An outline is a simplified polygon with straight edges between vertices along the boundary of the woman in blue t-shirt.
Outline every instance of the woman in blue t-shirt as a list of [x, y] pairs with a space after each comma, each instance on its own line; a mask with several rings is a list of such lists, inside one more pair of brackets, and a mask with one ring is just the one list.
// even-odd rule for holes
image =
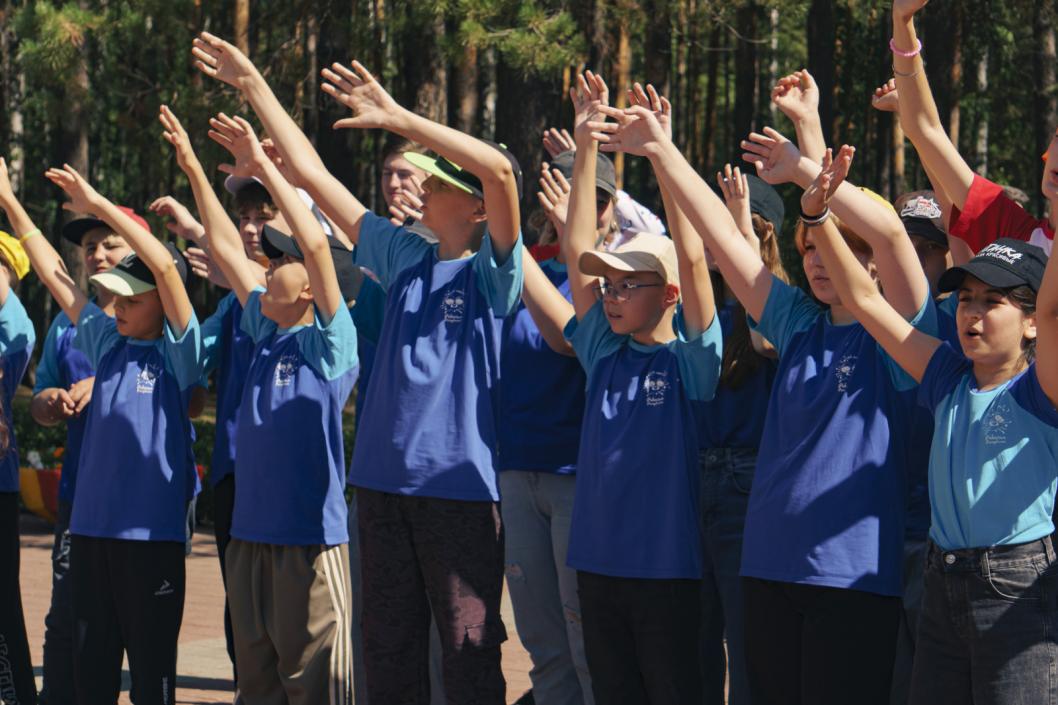
[[996, 239], [967, 264], [948, 270], [940, 280], [941, 290], [958, 292], [956, 320], [962, 355], [940, 339], [913, 329], [874, 289], [859, 270], [827, 215], [827, 197], [848, 171], [853, 151], [845, 146], [832, 165], [824, 161], [824, 171], [802, 197], [802, 211], [810, 214], [818, 247], [844, 302], [886, 351], [920, 384], [919, 402], [933, 412], [935, 427], [929, 470], [931, 523], [924, 593], [911, 687], [911, 703], [1041, 703], [1054, 701], [1058, 647], [1053, 639], [1058, 620], [1055, 598], [1058, 581], [1052, 536], [1058, 461], [1058, 303], [1058, 269], [1037, 246], [1009, 238]]
[[[912, 382], [857, 323], [835, 290], [815, 248], [811, 232], [801, 232], [797, 242], [813, 297], [775, 278], [737, 231], [719, 237], [702, 205], [706, 184], [674, 146], [652, 114], [633, 108], [603, 111], [619, 122], [593, 125], [604, 147], [648, 156], [661, 183], [669, 189], [697, 229], [733, 291], [779, 354], [779, 368], [765, 423], [745, 527], [742, 562], [747, 667], [752, 699], [757, 702], [887, 702], [900, 608], [904, 502], [903, 466], [906, 425], [895, 420], [906, 418]], [[889, 205], [850, 185], [844, 185], [834, 194], [834, 210], [844, 221], [842, 236], [855, 247], [858, 264], [884, 286], [887, 298], [904, 318], [932, 329], [934, 317], [926, 281], [899, 218]], [[778, 133], [768, 128], [742, 143], [746, 159], [757, 163], [758, 175], [770, 183], [796, 182], [808, 186], [821, 169]]]

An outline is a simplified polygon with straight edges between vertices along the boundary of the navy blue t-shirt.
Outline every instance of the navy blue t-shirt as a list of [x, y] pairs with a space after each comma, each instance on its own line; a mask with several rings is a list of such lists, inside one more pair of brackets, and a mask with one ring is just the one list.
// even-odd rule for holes
[[[721, 382], [717, 387], [716, 394], [710, 402], [694, 402], [699, 443], [701, 449], [720, 448], [757, 449], [763, 432], [769, 399], [777, 368], [777, 361], [762, 357], [757, 368], [734, 389]], [[743, 309], [735, 302], [729, 302], [717, 311], [724, 340], [729, 341], [735, 314], [746, 316]]]
[[462, 260], [439, 260], [436, 247], [369, 212], [362, 218], [356, 262], [374, 272], [387, 292], [387, 304], [366, 405], [359, 427], [349, 481], [354, 486], [385, 492], [472, 501], [498, 501], [495, 461], [502, 319], [514, 310], [522, 290], [522, 248], [520, 235], [508, 259], [500, 263], [493, 255], [491, 237], [486, 232], [480, 251]]
[[254, 349], [254, 340], [241, 328], [242, 306], [232, 291], [221, 300], [215, 313], [202, 324], [203, 344], [207, 351], [206, 373], [216, 369], [216, 421], [214, 445], [211, 458], [210, 484], [214, 486], [234, 471], [235, 463], [237, 417]]
[[599, 301], [579, 322], [573, 317], [564, 331], [588, 375], [588, 389], [577, 468], [575, 495], [567, 562], [575, 570], [619, 577], [669, 579], [700, 579], [702, 570], [699, 512], [698, 444], [691, 400], [708, 400], [715, 391], [720, 371], [722, 339], [721, 328], [716, 316], [706, 332], [688, 340], [681, 313], [676, 316], [677, 339], [664, 345], [646, 346], [613, 332]]
[[[770, 294], [757, 330], [779, 350], [779, 369], [772, 393], [747, 513], [743, 544], [742, 575], [777, 581], [856, 589], [883, 595], [902, 595], [902, 565], [906, 500], [907, 420], [912, 409], [914, 381], [887, 355], [859, 323], [837, 326], [830, 322], [829, 311], [798, 289], [773, 278]], [[927, 297], [912, 324], [930, 334], [936, 331], [934, 306]]]
[[[36, 377], [33, 393], [37, 394], [48, 388], [60, 388], [68, 390], [74, 384], [95, 375], [95, 370], [84, 354], [73, 345], [78, 331], [64, 312], [60, 312], [53, 320], [46, 337], [41, 358], [36, 369]], [[84, 431], [89, 412], [87, 408], [79, 415], [66, 420], [66, 442], [62, 458], [62, 470], [59, 488], [59, 498], [65, 502], [72, 502], [74, 493]]]
[[194, 495], [196, 480], [188, 406], [191, 388], [201, 379], [204, 360], [199, 323], [193, 314], [184, 333], [178, 337], [166, 321], [162, 337], [154, 340], [138, 340], [119, 335], [115, 320], [104, 314], [97, 305], [87, 302], [76, 325], [78, 332], [74, 343], [96, 368], [96, 378], [84, 435], [70, 525], [71, 534], [129, 540], [186, 541], [186, 506]]
[[0, 356], [3, 368], [2, 390], [3, 411], [9, 434], [9, 448], [0, 461], [0, 492], [20, 492], [19, 455], [14, 429], [12, 404], [16, 390], [26, 371], [35, 341], [35, 330], [20, 300], [13, 291], [9, 291], [8, 296], [0, 310]]
[[313, 324], [283, 330], [261, 313], [260, 298], [263, 288], [251, 292], [242, 315], [241, 327], [256, 343], [243, 394], [236, 430], [236, 490], [231, 535], [239, 540], [280, 545], [335, 545], [348, 542], [348, 515], [344, 496], [345, 470], [342, 413], [358, 374], [356, 332], [349, 309], [341, 306], [329, 322], [321, 321], [318, 311]]
[[353, 320], [357, 333], [358, 356], [360, 365], [355, 406], [355, 419], [358, 428], [365, 405], [379, 337], [385, 312], [386, 294], [381, 285], [365, 273], [359, 293], [352, 311]]
[[[505, 319], [501, 367], [505, 372], [500, 388], [499, 469], [568, 474], [575, 472], [584, 408], [586, 378], [583, 368], [576, 358], [554, 352], [547, 344], [524, 304], [520, 304], [515, 314]], [[571, 300], [567, 268], [551, 258], [539, 264], [545, 275], [567, 300]]]

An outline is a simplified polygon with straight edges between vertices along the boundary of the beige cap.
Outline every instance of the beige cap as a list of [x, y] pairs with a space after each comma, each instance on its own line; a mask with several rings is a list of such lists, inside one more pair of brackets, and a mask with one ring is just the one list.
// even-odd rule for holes
[[582, 254], [579, 260], [579, 268], [582, 273], [593, 276], [604, 276], [608, 269], [630, 272], [635, 271], [643, 271], [656, 272], [669, 284], [679, 285], [677, 257], [673, 242], [668, 237], [651, 235], [633, 238], [612, 252], [587, 251]]

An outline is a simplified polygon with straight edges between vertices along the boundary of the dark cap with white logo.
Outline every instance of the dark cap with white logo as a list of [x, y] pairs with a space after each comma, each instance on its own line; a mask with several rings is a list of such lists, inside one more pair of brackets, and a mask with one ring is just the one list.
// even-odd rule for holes
[[941, 277], [939, 285], [942, 292], [954, 291], [960, 287], [966, 275], [971, 275], [992, 287], [1004, 289], [1026, 286], [1038, 292], [1047, 262], [1047, 256], [1041, 248], [1021, 240], [1006, 238], [1000, 238], [983, 249], [967, 264], [949, 269]]

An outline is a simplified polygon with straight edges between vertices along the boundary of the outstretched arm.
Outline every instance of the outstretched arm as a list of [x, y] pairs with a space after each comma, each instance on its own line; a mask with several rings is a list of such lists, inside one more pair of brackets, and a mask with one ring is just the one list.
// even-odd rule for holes
[[653, 113], [638, 105], [623, 110], [601, 107], [602, 114], [616, 119], [617, 123], [591, 122], [592, 137], [600, 142], [604, 151], [622, 151], [648, 157], [657, 177], [686, 216], [716, 261], [725, 279], [749, 314], [760, 320], [771, 289], [773, 278], [756, 251], [745, 240], [723, 203], [695, 171], [667, 136]]
[[[915, 329], [881, 294], [870, 276], [849, 247], [833, 222], [828, 219], [823, 223], [813, 227], [814, 243], [842, 302], [895, 361], [917, 381], [921, 381], [927, 366], [940, 341]], [[806, 214], [817, 215], [825, 211], [831, 198], [846, 176], [852, 161], [854, 149], [843, 145], [837, 159], [831, 159], [830, 149], [826, 154], [821, 172], [802, 196], [801, 207]]]
[[[85, 295], [70, 276], [60, 255], [36, 227], [14, 193], [11, 185], [5, 160], [0, 157], [0, 206], [6, 213], [15, 235], [19, 237], [34, 270], [71, 321], [76, 322], [87, 299]], [[0, 304], [6, 301], [8, 287], [5, 279], [2, 285]]]
[[[189, 137], [179, 121], [167, 106], [160, 107], [159, 119], [164, 129], [163, 136], [173, 147], [177, 157], [177, 163], [189, 179], [199, 213], [203, 220], [203, 226], [208, 235], [208, 244], [210, 256], [221, 269], [227, 282], [231, 285], [241, 304], [245, 305], [249, 294], [258, 284], [252, 265], [246, 258], [236, 228], [215, 193], [191, 145]], [[238, 175], [251, 175], [251, 167], [246, 164], [236, 164], [241, 170]]]
[[[963, 209], [974, 177], [973, 172], [952, 143], [942, 125], [925, 71], [921, 53], [917, 51], [920, 44], [914, 25], [914, 15], [926, 4], [927, 0], [896, 0], [893, 5], [893, 66], [896, 87], [899, 92], [899, 109], [900, 121], [904, 131], [915, 147], [921, 161], [934, 181], [957, 208]], [[914, 51], [914, 56], [905, 56]]]
[[327, 170], [314, 146], [284, 109], [254, 64], [233, 45], [204, 31], [193, 43], [192, 53], [196, 60], [195, 66], [207, 75], [229, 84], [241, 91], [256, 113], [267, 131], [295, 183], [302, 185], [329, 218], [337, 224], [354, 244], [358, 239], [360, 222], [367, 209], [342, 183]]
[[803, 69], [780, 79], [772, 91], [771, 100], [791, 121], [795, 128], [798, 146], [801, 152], [811, 160], [818, 163], [823, 157], [826, 147], [818, 109], [820, 96], [818, 86], [809, 72]]
[[336, 62], [322, 72], [325, 81], [321, 89], [354, 112], [354, 116], [337, 121], [334, 128], [380, 128], [389, 130], [432, 150], [475, 175], [482, 183], [489, 232], [496, 257], [502, 261], [508, 257], [520, 233], [520, 217], [516, 176], [510, 163], [500, 152], [483, 142], [464, 133], [413, 113], [397, 104], [361, 63], [353, 61], [350, 68]]
[[575, 355], [572, 346], [564, 335], [564, 327], [574, 315], [574, 309], [547, 277], [527, 249], [523, 249], [524, 281], [522, 295], [522, 300], [545, 341], [554, 352], [571, 357]]

